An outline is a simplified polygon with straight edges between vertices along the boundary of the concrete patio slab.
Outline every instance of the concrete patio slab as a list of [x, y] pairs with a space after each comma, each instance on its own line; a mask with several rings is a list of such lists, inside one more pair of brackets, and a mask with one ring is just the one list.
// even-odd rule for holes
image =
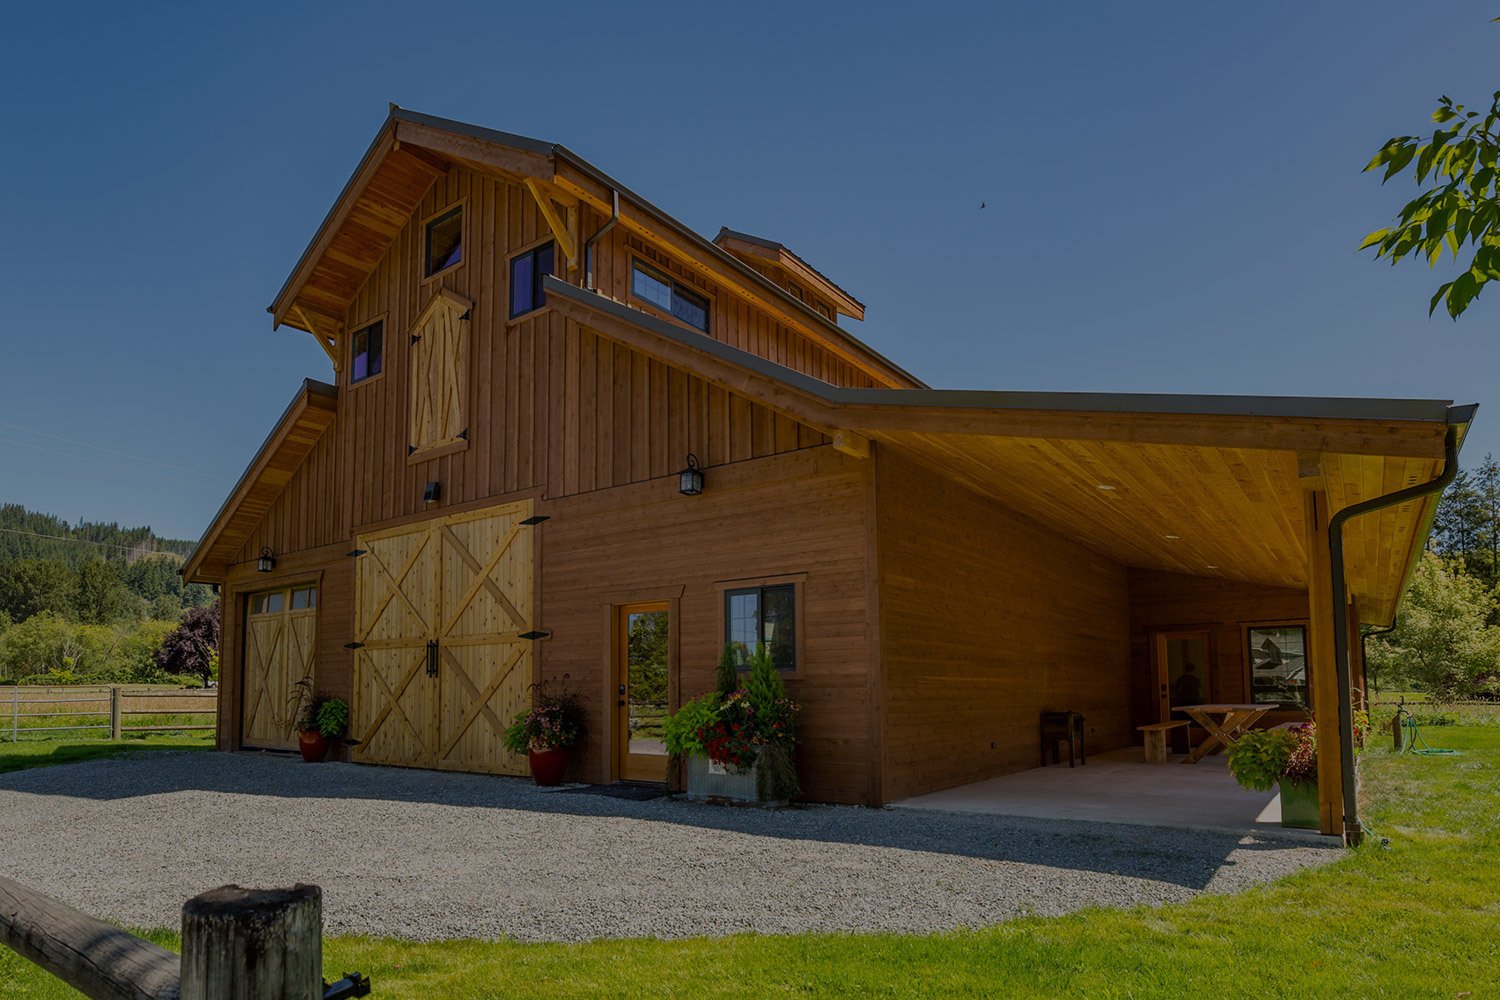
[[1196, 764], [1185, 764], [1183, 755], [1170, 755], [1165, 764], [1146, 764], [1139, 746], [1088, 757], [1087, 765], [1069, 768], [1066, 764], [1037, 768], [893, 802], [889, 808], [1076, 820], [1215, 831], [1223, 833], [1252, 833], [1329, 840], [1316, 832], [1282, 828], [1279, 795], [1246, 791], [1233, 780], [1223, 756], [1207, 758]]

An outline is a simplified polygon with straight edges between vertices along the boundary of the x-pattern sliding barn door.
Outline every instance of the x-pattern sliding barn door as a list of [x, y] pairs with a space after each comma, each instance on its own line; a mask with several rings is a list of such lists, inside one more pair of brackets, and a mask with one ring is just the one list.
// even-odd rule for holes
[[522, 502], [360, 536], [356, 580], [355, 735], [363, 742], [355, 749], [355, 759], [381, 763], [517, 774], [526, 773], [525, 760], [505, 752], [499, 741], [504, 726], [525, 705], [532, 676], [532, 641], [520, 637], [533, 626], [532, 529], [520, 522], [530, 515], [530, 503]]

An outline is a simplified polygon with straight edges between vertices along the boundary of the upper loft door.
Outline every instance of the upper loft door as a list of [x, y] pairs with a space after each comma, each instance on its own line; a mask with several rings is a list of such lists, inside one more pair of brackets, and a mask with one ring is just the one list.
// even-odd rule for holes
[[472, 302], [448, 289], [438, 289], [413, 326], [411, 336], [412, 379], [409, 406], [408, 454], [412, 456], [462, 447], [468, 436], [467, 388], [468, 382], [468, 347]]

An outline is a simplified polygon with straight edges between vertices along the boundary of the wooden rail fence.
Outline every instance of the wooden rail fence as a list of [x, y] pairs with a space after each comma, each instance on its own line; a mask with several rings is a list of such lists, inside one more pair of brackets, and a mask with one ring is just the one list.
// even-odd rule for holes
[[94, 1000], [341, 1000], [370, 994], [369, 980], [355, 972], [330, 985], [322, 979], [321, 889], [300, 883], [288, 889], [252, 890], [230, 885], [188, 899], [182, 910], [182, 951], [181, 956], [94, 918], [8, 878], [0, 877], [0, 942]]
[[[60, 688], [29, 688], [12, 685], [7, 692], [0, 691], [0, 711], [7, 715], [8, 727], [0, 721], [0, 737], [16, 741], [27, 735], [72, 732], [96, 732], [118, 741], [124, 733], [198, 731], [208, 731], [217, 728], [212, 720], [204, 724], [170, 725], [126, 725], [126, 719], [141, 716], [217, 716], [218, 697], [215, 689], [195, 691], [156, 691], [117, 686], [78, 689]], [[33, 725], [36, 719], [67, 720], [67, 725]], [[100, 719], [97, 723], [75, 721]]]

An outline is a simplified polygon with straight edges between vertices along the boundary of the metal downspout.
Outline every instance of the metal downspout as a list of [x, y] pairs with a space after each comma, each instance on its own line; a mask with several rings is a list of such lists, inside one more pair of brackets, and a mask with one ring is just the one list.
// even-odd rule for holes
[[1356, 846], [1361, 842], [1363, 832], [1358, 819], [1350, 677], [1348, 667], [1350, 642], [1342, 531], [1344, 523], [1358, 516], [1440, 492], [1454, 479], [1458, 470], [1458, 435], [1456, 426], [1450, 423], [1445, 438], [1444, 468], [1441, 474], [1433, 480], [1342, 508], [1330, 518], [1328, 529], [1331, 564], [1336, 679], [1339, 699], [1338, 718], [1341, 740], [1341, 748], [1344, 838], [1349, 845]]
[[585, 242], [585, 288], [589, 291], [596, 291], [594, 280], [594, 246], [620, 221], [620, 198], [618, 189], [612, 189], [612, 213], [610, 219]]

